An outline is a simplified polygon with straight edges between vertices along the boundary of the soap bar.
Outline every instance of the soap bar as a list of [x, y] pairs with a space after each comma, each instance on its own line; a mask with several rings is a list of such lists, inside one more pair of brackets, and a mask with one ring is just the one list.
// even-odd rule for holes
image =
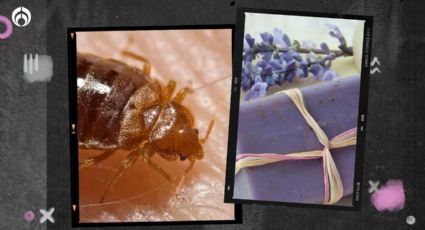
[[[323, 149], [323, 145], [319, 141], [316, 135], [307, 123], [290, 98], [285, 93], [280, 93], [240, 103], [237, 145], [237, 154], [250, 153], [270, 153], [283, 154], [317, 150]], [[322, 204], [324, 197], [324, 186], [322, 158], [310, 160], [295, 160], [278, 162], [265, 165], [246, 168], [241, 169], [235, 176], [234, 193], [233, 199], [270, 201], [281, 202]], [[321, 82], [317, 84], [300, 88], [303, 95], [306, 108], [327, 135], [329, 140], [338, 135], [350, 129], [357, 127], [360, 85], [360, 76], [352, 76], [329, 82]], [[335, 149], [331, 149], [331, 153], [341, 177], [345, 196], [353, 193], [356, 145]]]

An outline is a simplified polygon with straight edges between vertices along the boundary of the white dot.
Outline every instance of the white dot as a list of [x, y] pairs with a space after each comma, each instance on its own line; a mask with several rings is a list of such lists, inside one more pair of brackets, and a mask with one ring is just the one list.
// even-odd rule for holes
[[411, 225], [415, 224], [416, 220], [414, 216], [411, 215], [407, 217], [406, 220], [407, 224]]

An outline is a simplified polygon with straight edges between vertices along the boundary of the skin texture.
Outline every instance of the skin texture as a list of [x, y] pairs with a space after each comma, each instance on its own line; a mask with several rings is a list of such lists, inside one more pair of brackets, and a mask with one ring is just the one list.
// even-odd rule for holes
[[[207, 141], [203, 144], [204, 156], [202, 160], [197, 160], [192, 169], [183, 182], [176, 197], [175, 187], [161, 175], [135, 154], [129, 158], [134, 164], [123, 172], [119, 178], [113, 183], [104, 198], [104, 203], [99, 203], [104, 190], [112, 176], [121, 165], [122, 161], [129, 155], [128, 151], [116, 151], [98, 165], [80, 170], [80, 222], [159, 221], [205, 220], [225, 220], [234, 219], [234, 205], [223, 203], [227, 144], [228, 121], [231, 78], [231, 30], [185, 30], [163, 31], [99, 32], [77, 32], [77, 51], [93, 54], [102, 57], [115, 59], [143, 70], [143, 62], [122, 54], [123, 49], [148, 58], [152, 65], [151, 77], [159, 80], [164, 87], [170, 80], [175, 80], [177, 85], [174, 95], [182, 88], [187, 87], [195, 89], [192, 93], [187, 95], [181, 104], [190, 110], [194, 118], [194, 128], [199, 129], [199, 138], [204, 137], [211, 119], [215, 119], [215, 124]], [[173, 161], [166, 160], [162, 157], [155, 155], [150, 159], [170, 175], [176, 185], [189, 165], [189, 160], [181, 161], [177, 159]], [[99, 155], [102, 151], [79, 148], [79, 161], [91, 157]]]

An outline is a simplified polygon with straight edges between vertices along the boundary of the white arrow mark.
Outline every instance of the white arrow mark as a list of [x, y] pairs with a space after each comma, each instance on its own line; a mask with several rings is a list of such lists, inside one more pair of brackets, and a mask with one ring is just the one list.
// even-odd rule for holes
[[374, 57], [374, 58], [371, 63], [371, 66], [374, 66], [376, 64], [381, 65], [377, 57]]
[[372, 74], [374, 74], [376, 72], [381, 73], [381, 70], [380, 72], [379, 68], [376, 67], [369, 72]]

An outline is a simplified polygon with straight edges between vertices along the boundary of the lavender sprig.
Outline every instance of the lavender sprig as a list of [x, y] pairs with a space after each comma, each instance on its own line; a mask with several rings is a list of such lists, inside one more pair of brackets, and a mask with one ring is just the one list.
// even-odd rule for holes
[[[353, 56], [352, 47], [348, 47], [345, 39], [338, 27], [328, 24], [330, 30], [329, 35], [336, 38], [340, 43], [339, 50], [330, 50], [326, 43], [321, 43], [320, 48], [316, 48], [316, 44], [311, 41], [304, 41], [301, 45], [297, 40], [291, 41], [289, 37], [279, 29], [275, 28], [272, 34], [265, 32], [260, 34], [262, 42], [256, 42], [254, 38], [249, 34], [245, 35], [243, 52], [242, 75], [241, 89], [247, 93], [243, 100], [248, 100], [265, 96], [267, 90], [270, 86], [277, 85], [281, 85], [287, 82], [291, 83], [295, 77], [302, 79], [311, 76], [315, 79], [323, 81], [330, 81], [338, 78], [336, 72], [330, 69], [332, 61], [341, 56]], [[301, 52], [305, 54], [303, 58]]]

